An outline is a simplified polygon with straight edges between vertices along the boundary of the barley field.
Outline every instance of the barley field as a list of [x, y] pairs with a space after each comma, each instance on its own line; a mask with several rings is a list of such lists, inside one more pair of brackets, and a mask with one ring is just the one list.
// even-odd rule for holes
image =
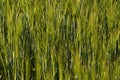
[[0, 80], [120, 80], [120, 0], [0, 0]]

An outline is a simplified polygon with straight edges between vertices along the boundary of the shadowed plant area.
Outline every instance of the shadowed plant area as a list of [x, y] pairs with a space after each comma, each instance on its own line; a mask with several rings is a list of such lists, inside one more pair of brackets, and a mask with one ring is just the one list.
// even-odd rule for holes
[[0, 80], [120, 80], [120, 0], [0, 0]]

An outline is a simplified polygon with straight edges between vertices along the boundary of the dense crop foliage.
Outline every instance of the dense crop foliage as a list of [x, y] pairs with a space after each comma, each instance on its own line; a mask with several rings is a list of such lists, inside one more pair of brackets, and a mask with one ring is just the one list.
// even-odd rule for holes
[[0, 80], [58, 80], [120, 80], [120, 36], [120, 0], [0, 0]]

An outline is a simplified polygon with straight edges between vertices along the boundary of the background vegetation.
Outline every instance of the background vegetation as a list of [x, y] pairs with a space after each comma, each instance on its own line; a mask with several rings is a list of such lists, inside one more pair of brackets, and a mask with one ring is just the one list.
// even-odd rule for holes
[[120, 40], [120, 0], [0, 0], [0, 78], [3, 80], [120, 80]]

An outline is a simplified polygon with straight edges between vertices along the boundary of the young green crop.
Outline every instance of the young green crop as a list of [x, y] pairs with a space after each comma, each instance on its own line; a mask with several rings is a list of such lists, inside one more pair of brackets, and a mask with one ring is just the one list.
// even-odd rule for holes
[[23, 0], [19, 1], [13, 0], [15, 1], [9, 0], [1, 0], [0, 3], [0, 80], [58, 80], [114, 80], [119, 80], [120, 70], [120, 24], [120, 0]]

